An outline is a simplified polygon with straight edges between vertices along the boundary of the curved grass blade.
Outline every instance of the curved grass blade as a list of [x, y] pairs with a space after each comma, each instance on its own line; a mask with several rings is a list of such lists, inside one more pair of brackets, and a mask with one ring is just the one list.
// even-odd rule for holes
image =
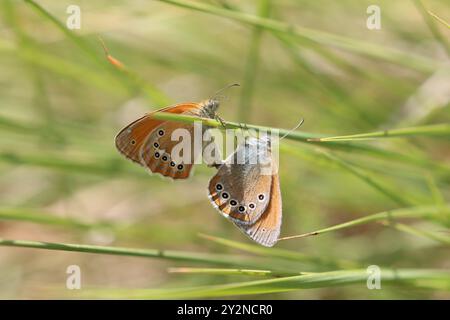
[[[356, 167], [350, 163], [336, 156], [322, 150], [315, 150], [315, 154], [318, 155], [331, 162], [338, 165], [341, 168], [350, 173], [367, 184], [378, 192], [382, 194], [390, 199], [396, 203], [401, 205], [406, 206], [414, 204], [414, 202], [408, 198], [408, 200], [405, 196], [401, 196], [396, 192], [395, 192], [385, 185], [373, 177], [365, 170]], [[282, 146], [282, 150], [286, 151], [295, 156], [302, 157], [299, 153], [298, 149], [287, 146]]]
[[450, 245], [450, 237], [438, 234], [437, 233], [424, 230], [421, 230], [401, 223], [390, 221], [381, 221], [382, 224], [386, 226], [390, 227], [396, 230], [404, 232], [415, 236], [427, 238], [440, 243], [444, 245]]
[[308, 263], [312, 263], [318, 266], [350, 268], [354, 268], [357, 264], [353, 262], [341, 260], [334, 260], [311, 256], [294, 251], [290, 250], [275, 248], [267, 248], [250, 244], [247, 244], [226, 239], [209, 235], [203, 234], [198, 235], [203, 238], [225, 246], [266, 257], [278, 258], [287, 260], [298, 261]]
[[443, 212], [448, 215], [450, 214], [450, 207], [431, 207], [419, 207], [405, 208], [386, 211], [366, 216], [362, 218], [356, 219], [329, 227], [306, 233], [298, 235], [290, 236], [281, 238], [278, 240], [287, 240], [301, 238], [318, 235], [330, 232], [344, 229], [367, 223], [386, 220], [391, 222], [393, 219], [408, 218], [440, 218]]

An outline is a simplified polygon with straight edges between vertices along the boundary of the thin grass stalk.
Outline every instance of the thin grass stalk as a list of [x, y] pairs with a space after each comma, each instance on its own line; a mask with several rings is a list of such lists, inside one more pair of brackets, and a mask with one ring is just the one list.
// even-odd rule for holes
[[298, 235], [283, 237], [278, 240], [287, 240], [319, 235], [360, 225], [378, 221], [392, 221], [396, 219], [411, 218], [432, 218], [439, 219], [442, 214], [450, 215], [450, 206], [442, 207], [425, 206], [423, 207], [419, 207], [405, 208], [386, 211], [366, 216], [361, 218], [355, 219], [329, 227], [306, 233]]
[[439, 22], [445, 26], [450, 29], [450, 24], [448, 23], [443, 19], [436, 14], [429, 10], [427, 10], [428, 14], [438, 21]]
[[446, 52], [448, 57], [450, 58], [450, 44], [447, 39], [447, 38], [443, 36], [439, 29], [437, 27], [434, 20], [432, 18], [428, 13], [426, 8], [421, 0], [413, 0], [414, 3], [418, 10], [421, 14], [431, 32], [435, 38], [442, 46]]
[[92, 245], [78, 244], [56, 243], [22, 240], [13, 240], [0, 238], [0, 246], [37, 249], [75, 252], [124, 256], [147, 258], [154, 258], [177, 261], [214, 264], [221, 265], [238, 266], [236, 265], [258, 268], [262, 267], [257, 262], [253, 262], [245, 257], [240, 256], [213, 254], [166, 250], [146, 249]]
[[[252, 107], [252, 100], [255, 86], [255, 82], [259, 61], [261, 37], [264, 29], [259, 26], [254, 26], [253, 29], [244, 73], [243, 87], [241, 93], [239, 112], [240, 113], [239, 118], [246, 123], [250, 118]], [[262, 19], [270, 16], [271, 0], [260, 0], [259, 3], [258, 14]]]
[[450, 138], [450, 124], [446, 123], [437, 124], [414, 127], [394, 129], [374, 132], [370, 133], [365, 133], [349, 135], [338, 136], [318, 138], [311, 138], [310, 141], [320, 142], [341, 141], [351, 141], [370, 140], [378, 138], [410, 137], [427, 136]]

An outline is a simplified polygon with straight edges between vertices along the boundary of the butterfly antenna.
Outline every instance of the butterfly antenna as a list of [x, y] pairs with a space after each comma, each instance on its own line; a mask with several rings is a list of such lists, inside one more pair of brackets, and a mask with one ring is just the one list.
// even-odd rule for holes
[[229, 85], [228, 85], [221, 89], [216, 92], [211, 99], [222, 99], [226, 97], [227, 96], [221, 95], [219, 95], [219, 94], [228, 89], [232, 87], [239, 86], [241, 85], [238, 83], [234, 83]]
[[294, 131], [298, 129], [304, 122], [304, 121], [303, 117], [298, 124], [293, 128], [283, 135], [279, 140], [282, 140], [283, 139]]

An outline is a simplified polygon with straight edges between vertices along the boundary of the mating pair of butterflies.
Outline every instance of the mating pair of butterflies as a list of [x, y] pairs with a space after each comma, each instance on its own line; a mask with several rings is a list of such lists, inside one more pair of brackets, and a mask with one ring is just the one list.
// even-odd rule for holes
[[[281, 195], [278, 175], [275, 164], [272, 158], [270, 139], [266, 137], [259, 139], [251, 137], [235, 149], [234, 153], [223, 162], [213, 165], [218, 169], [216, 174], [210, 180], [208, 189], [210, 201], [215, 208], [248, 236], [259, 244], [270, 247], [276, 243], [280, 233], [282, 213]], [[130, 124], [120, 131], [116, 137], [115, 141], [117, 149], [129, 159], [147, 168], [153, 173], [157, 173], [173, 179], [185, 179], [189, 177], [195, 158], [199, 155], [192, 152], [190, 163], [177, 163], [171, 159], [172, 150], [179, 141], [172, 141], [171, 135], [174, 130], [182, 128], [188, 130], [192, 137], [194, 133], [194, 124], [170, 121], [158, 120], [152, 116], [157, 112], [163, 112], [187, 115], [213, 119], [217, 117], [216, 112], [219, 106], [219, 101], [213, 98], [199, 103], [184, 103], [164, 108], [148, 114]], [[232, 160], [242, 156], [244, 160], [238, 163]], [[264, 164], [269, 164], [270, 170], [269, 174], [262, 172], [268, 168]]]

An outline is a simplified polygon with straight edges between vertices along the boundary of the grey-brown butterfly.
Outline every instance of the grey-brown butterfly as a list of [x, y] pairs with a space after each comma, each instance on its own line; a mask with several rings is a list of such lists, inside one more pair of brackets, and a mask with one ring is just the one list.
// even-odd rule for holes
[[276, 243], [279, 237], [282, 219], [282, 203], [278, 171], [271, 149], [271, 141], [269, 137], [258, 138], [249, 137], [224, 162], [218, 165], [218, 172], [210, 179], [208, 191], [211, 203], [221, 214], [231, 221], [243, 232], [253, 240], [264, 246], [271, 247]]

